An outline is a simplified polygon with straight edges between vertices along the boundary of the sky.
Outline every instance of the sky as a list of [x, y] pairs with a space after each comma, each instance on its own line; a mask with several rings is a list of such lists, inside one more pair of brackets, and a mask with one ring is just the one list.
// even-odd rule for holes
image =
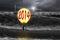
[[[44, 11], [60, 11], [60, 0], [27, 0], [29, 1], [25, 0], [24, 1], [24, 2], [27, 6], [28, 3], [29, 8], [31, 6], [35, 6], [39, 9], [42, 9]], [[29, 6], [29, 4], [30, 4], [30, 5]]]
[[21, 6], [20, 2], [21, 4], [22, 2], [22, 0], [0, 0], [0, 11], [14, 11], [15, 9], [15, 5], [20, 5]]
[[15, 7], [14, 9], [14, 5], [16, 4], [16, 8], [19, 9], [22, 7], [27, 7], [28, 8], [32, 6], [36, 6], [38, 10], [39, 9], [42, 9], [42, 11], [60, 11], [60, 0], [0, 0], [0, 11], [6, 11], [4, 10], [9, 11], [14, 11]]

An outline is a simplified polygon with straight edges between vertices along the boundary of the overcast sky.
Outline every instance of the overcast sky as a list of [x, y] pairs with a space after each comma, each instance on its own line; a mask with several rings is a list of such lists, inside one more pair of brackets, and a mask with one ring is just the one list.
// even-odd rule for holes
[[40, 9], [41, 9], [45, 11], [52, 11], [50, 10], [55, 11], [60, 11], [60, 0], [27, 0], [29, 1], [25, 0], [24, 1], [24, 5], [25, 3], [27, 7], [28, 4], [29, 8], [31, 6], [37, 6], [39, 10]]
[[10, 11], [14, 11], [14, 5], [16, 4], [21, 6], [22, 0], [0, 0], [0, 10], [5, 11], [3, 10]]
[[14, 6], [16, 3], [17, 7], [18, 8], [19, 8], [23, 6], [24, 7], [37, 6], [39, 10], [40, 9], [45, 10], [43, 11], [50, 10], [50, 11], [53, 10], [60, 11], [60, 0], [0, 0], [0, 10], [5, 10], [9, 11], [10, 10], [14, 10]]

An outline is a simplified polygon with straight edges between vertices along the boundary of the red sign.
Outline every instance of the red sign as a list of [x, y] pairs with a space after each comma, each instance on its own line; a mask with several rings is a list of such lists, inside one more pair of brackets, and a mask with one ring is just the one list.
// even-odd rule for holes
[[18, 19], [21, 23], [26, 23], [30, 20], [31, 14], [29, 10], [25, 8], [23, 8], [19, 10], [17, 15]]

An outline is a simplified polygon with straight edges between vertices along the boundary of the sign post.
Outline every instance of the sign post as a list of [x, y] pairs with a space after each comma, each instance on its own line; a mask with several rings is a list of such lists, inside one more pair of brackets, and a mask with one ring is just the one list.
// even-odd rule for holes
[[29, 21], [31, 17], [31, 13], [30, 10], [27, 9], [27, 8], [23, 8], [19, 10], [17, 14], [17, 17], [19, 21], [23, 24], [23, 28], [22, 26], [23, 32], [24, 30], [25, 24], [29, 22], [27, 21]]

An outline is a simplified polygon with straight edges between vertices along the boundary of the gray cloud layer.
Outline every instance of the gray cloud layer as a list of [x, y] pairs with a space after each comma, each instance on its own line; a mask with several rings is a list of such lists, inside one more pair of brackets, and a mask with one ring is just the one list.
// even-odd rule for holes
[[27, 0], [29, 1], [25, 0], [24, 1], [24, 2], [27, 6], [27, 3], [29, 7], [29, 3], [32, 7], [33, 5], [39, 7], [38, 9], [51, 10], [59, 10], [60, 12], [60, 0]]
[[[14, 6], [16, 3], [17, 7], [18, 8], [19, 8], [23, 6], [24, 7], [28, 7], [33, 6], [33, 5], [38, 7], [38, 9], [49, 10], [55, 10], [60, 11], [60, 0], [0, 0], [0, 10], [5, 10], [5, 9], [8, 10], [9, 9], [14, 10]], [[22, 1], [23, 1], [23, 2], [22, 3]], [[8, 9], [6, 9], [6, 8], [7, 8]]]
[[3, 10], [11, 11], [9, 10], [14, 10], [14, 6], [15, 4], [20, 5], [22, 4], [19, 4], [23, 1], [21, 0], [0, 0], [0, 10], [1, 10], [5, 11]]

